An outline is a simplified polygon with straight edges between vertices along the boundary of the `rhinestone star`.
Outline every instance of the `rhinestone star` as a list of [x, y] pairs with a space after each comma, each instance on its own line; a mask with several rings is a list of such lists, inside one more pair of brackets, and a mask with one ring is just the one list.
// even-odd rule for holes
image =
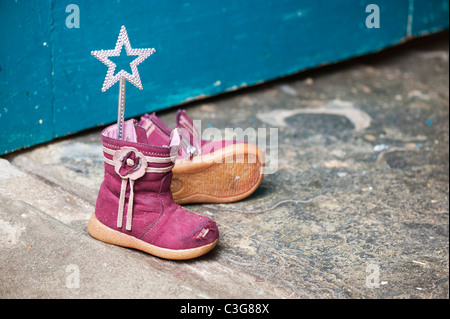
[[[114, 50], [100, 50], [92, 51], [91, 54], [104, 64], [108, 66], [108, 69], [102, 89], [103, 93], [123, 77], [138, 88], [142, 90], [143, 88], [137, 67], [141, 63], [153, 53], [156, 51], [152, 48], [142, 49], [132, 49], [125, 26], [122, 26]], [[122, 69], [115, 75], [114, 75], [116, 64], [107, 57], [118, 57], [121, 53], [122, 47], [125, 47], [126, 54], [129, 56], [139, 56], [130, 63], [132, 74], [129, 73]]]

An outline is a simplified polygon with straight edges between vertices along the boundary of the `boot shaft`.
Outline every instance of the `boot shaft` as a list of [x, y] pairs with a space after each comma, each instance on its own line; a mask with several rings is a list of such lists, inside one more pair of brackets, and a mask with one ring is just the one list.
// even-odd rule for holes
[[175, 133], [170, 145], [149, 145], [143, 128], [138, 125], [136, 121], [132, 120], [124, 122], [124, 140], [115, 139], [117, 125], [108, 126], [101, 134], [105, 169], [104, 179], [100, 187], [96, 205], [96, 215], [99, 220], [109, 227], [121, 231], [126, 231], [136, 233], [143, 232], [146, 225], [141, 225], [132, 229], [132, 218], [139, 220], [141, 215], [147, 215], [145, 224], [150, 223], [158, 218], [162, 211], [161, 201], [163, 197], [169, 202], [173, 201], [170, 187], [172, 176], [172, 171], [179, 147], [179, 139]]

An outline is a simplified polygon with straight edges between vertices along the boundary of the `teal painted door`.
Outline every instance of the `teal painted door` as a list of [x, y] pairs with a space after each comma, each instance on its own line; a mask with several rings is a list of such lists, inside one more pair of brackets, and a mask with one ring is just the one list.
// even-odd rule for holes
[[[27, 147], [96, 126], [114, 122], [117, 116], [118, 85], [102, 94], [101, 89], [107, 68], [89, 54], [92, 50], [113, 49], [122, 24], [126, 26], [132, 46], [136, 48], [156, 48], [156, 52], [138, 67], [144, 89], [140, 91], [131, 85], [127, 86], [126, 117], [130, 118], [146, 112], [164, 109], [181, 103], [259, 83], [327, 63], [332, 63], [385, 48], [415, 36], [448, 28], [448, 2], [440, 0], [370, 0], [316, 1], [296, 0], [258, 1], [217, 0], [143, 1], [32, 0], [26, 1], [0, 0], [1, 37], [0, 58], [0, 154]], [[377, 4], [379, 11], [379, 27], [368, 27], [366, 20], [372, 12], [365, 12], [368, 4]], [[74, 12], [66, 9], [69, 4], [76, 4], [79, 9], [79, 27], [74, 27]]]

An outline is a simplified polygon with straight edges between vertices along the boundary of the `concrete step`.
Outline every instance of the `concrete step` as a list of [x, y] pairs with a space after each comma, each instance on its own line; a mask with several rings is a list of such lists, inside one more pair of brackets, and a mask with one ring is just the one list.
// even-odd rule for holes
[[[448, 36], [422, 40], [391, 51], [315, 71], [189, 105], [186, 110], [192, 119], [202, 119], [202, 129], [215, 128], [222, 134], [226, 128], [266, 129], [268, 147], [272, 128], [277, 130], [276, 158], [272, 158], [276, 169], [265, 175], [259, 189], [249, 197], [237, 203], [186, 205], [187, 209], [210, 217], [216, 221], [221, 233], [220, 243], [212, 252], [197, 260], [181, 262], [166, 261], [140, 252], [99, 242], [86, 233], [86, 224], [93, 211], [103, 171], [100, 137], [101, 128], [68, 137], [0, 158], [0, 298], [112, 297], [180, 298], [448, 298], [448, 210], [449, 101], [448, 88]], [[174, 124], [176, 108], [158, 114], [170, 127]], [[79, 286], [74, 279], [79, 274]]]
[[[0, 205], [0, 276], [2, 283], [0, 290], [0, 298], [237, 298], [280, 298], [286, 293], [269, 282], [259, 282], [252, 276], [226, 266], [214, 260], [214, 254], [194, 261], [177, 262], [164, 260], [130, 249], [115, 246], [100, 242], [90, 237], [86, 230], [88, 213], [93, 212], [93, 207], [74, 195], [68, 195], [66, 191], [51, 186], [15, 168], [4, 159], [0, 159], [1, 188]], [[32, 194], [31, 189], [39, 190], [38, 194]], [[44, 211], [55, 212], [52, 217]]]

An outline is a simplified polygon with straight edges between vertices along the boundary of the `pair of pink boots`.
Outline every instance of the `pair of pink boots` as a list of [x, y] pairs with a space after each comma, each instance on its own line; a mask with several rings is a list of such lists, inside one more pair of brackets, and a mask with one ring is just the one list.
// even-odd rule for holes
[[214, 248], [219, 240], [219, 229], [212, 219], [185, 210], [178, 204], [197, 203], [223, 203], [235, 201], [247, 197], [258, 187], [261, 181], [264, 160], [262, 152], [255, 146], [247, 143], [230, 141], [208, 142], [200, 140], [191, 120], [184, 111], [177, 112], [176, 128], [172, 130], [153, 114], [143, 116], [140, 121], [132, 120], [125, 121], [123, 131], [123, 141], [116, 138], [117, 124], [108, 127], [101, 132], [105, 170], [104, 179], [100, 187], [95, 210], [88, 223], [88, 230], [91, 236], [102, 241], [121, 246], [137, 249], [162, 258], [179, 260], [195, 258], [205, 254]]

